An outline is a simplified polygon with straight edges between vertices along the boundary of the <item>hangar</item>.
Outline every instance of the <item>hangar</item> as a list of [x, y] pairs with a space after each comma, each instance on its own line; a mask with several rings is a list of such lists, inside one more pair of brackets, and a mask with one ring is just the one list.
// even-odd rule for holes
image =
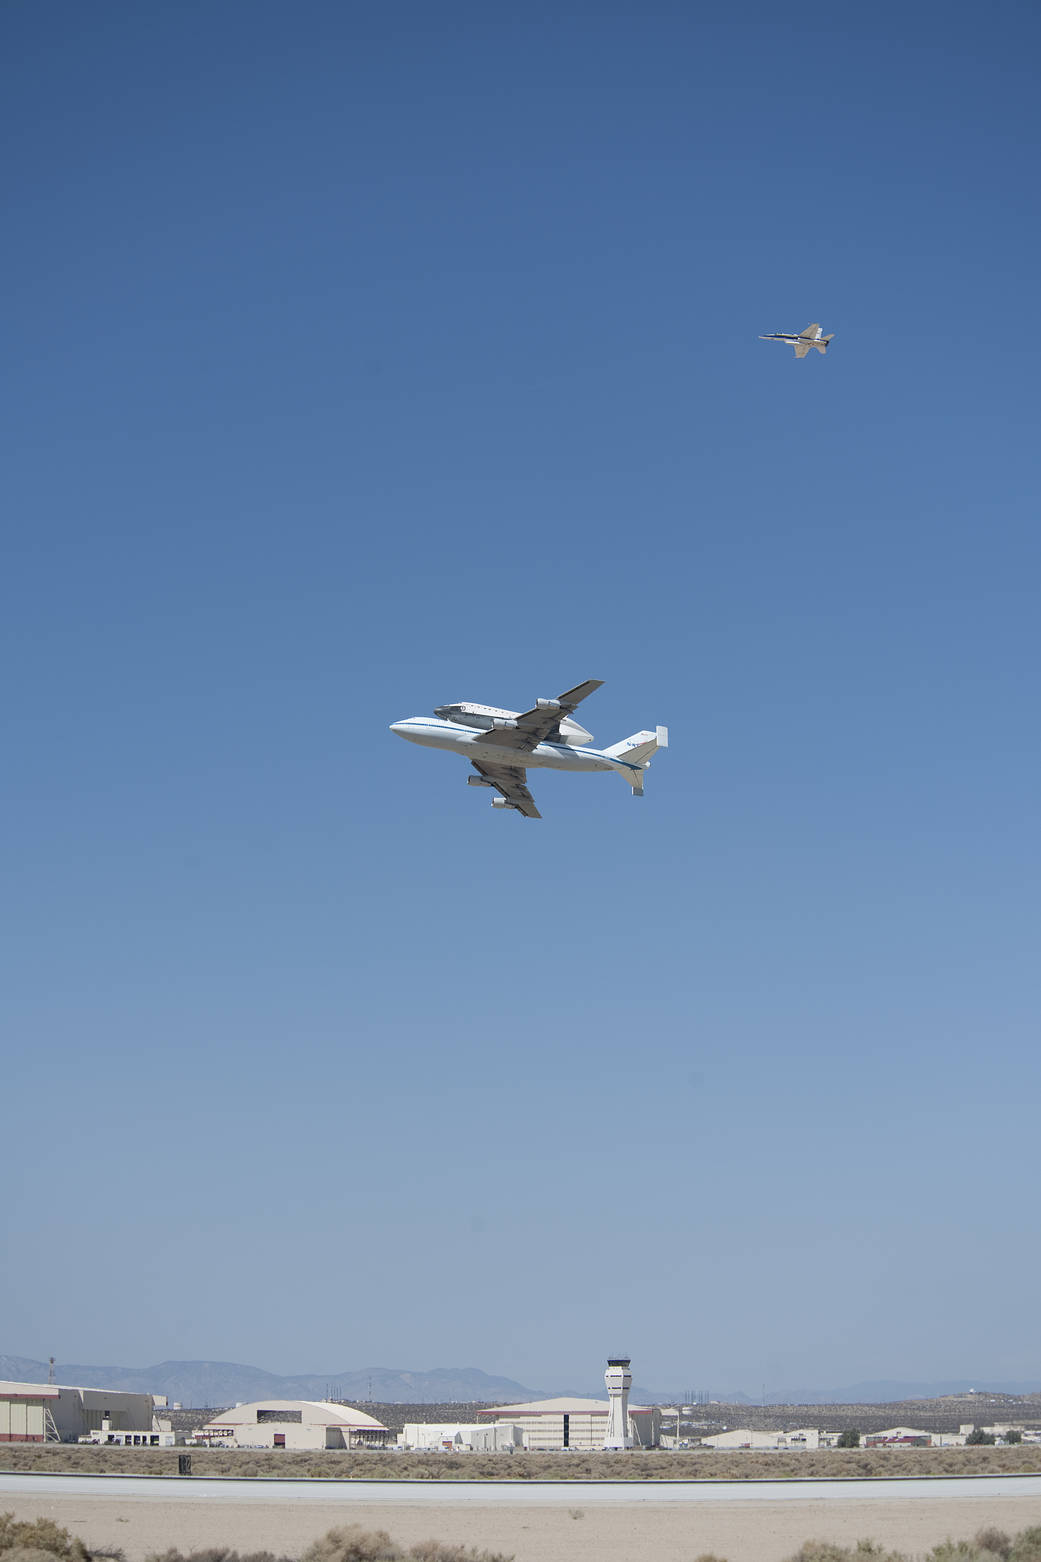
[[516, 1424], [498, 1421], [488, 1424], [436, 1423], [406, 1423], [398, 1437], [398, 1446], [408, 1450], [492, 1452], [513, 1451], [524, 1446], [523, 1431]]
[[[608, 1402], [595, 1399], [562, 1397], [499, 1407], [477, 1412], [482, 1416], [520, 1427], [524, 1435], [524, 1446], [531, 1450], [602, 1449], [607, 1435], [610, 1411]], [[656, 1447], [660, 1439], [661, 1413], [657, 1406], [645, 1407], [628, 1405], [629, 1424], [634, 1447]]]
[[159, 1443], [159, 1430], [154, 1417], [154, 1403], [151, 1395], [96, 1388], [0, 1381], [0, 1442], [72, 1442], [84, 1436], [100, 1437], [109, 1433], [131, 1434], [146, 1443]]
[[236, 1406], [216, 1416], [195, 1434], [195, 1441], [239, 1448], [336, 1449], [385, 1446], [390, 1434], [376, 1419], [352, 1407], [325, 1401], [313, 1402], [298, 1400], [265, 1400]]

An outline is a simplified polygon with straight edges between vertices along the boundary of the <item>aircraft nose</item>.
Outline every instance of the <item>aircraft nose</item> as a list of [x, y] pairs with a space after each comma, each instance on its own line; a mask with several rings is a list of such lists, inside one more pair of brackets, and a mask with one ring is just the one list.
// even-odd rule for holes
[[405, 735], [407, 723], [403, 720], [390, 725], [389, 730], [396, 735], [401, 736]]

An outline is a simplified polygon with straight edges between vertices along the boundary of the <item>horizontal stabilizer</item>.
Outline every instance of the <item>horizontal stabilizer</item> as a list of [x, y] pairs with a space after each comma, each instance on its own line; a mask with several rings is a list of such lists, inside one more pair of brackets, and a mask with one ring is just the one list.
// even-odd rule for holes
[[618, 762], [619, 771], [631, 785], [634, 795], [643, 796], [644, 772], [649, 766], [651, 757], [657, 750], [668, 746], [668, 728], [660, 725], [653, 732], [646, 730], [637, 733], [609, 747], [602, 752]]

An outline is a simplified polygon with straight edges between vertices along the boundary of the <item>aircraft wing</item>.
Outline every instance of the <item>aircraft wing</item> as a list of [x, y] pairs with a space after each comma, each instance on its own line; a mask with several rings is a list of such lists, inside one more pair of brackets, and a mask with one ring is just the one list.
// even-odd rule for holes
[[808, 342], [799, 342], [794, 345], [795, 356], [798, 358], [804, 358], [809, 352], [811, 344]]
[[819, 323], [810, 323], [800, 335], [802, 339], [812, 341], [817, 340], [821, 336], [822, 328]]
[[497, 790], [503, 798], [527, 817], [540, 819], [541, 815], [526, 784], [526, 770], [522, 767], [503, 766], [480, 763], [472, 760], [475, 770]]
[[602, 686], [602, 680], [588, 680], [564, 693], [555, 700], [537, 703], [536, 707], [519, 715], [508, 727], [496, 727], [482, 734], [476, 741], [498, 747], [507, 747], [529, 752], [541, 742], [558, 735], [561, 719], [570, 715], [579, 703]]

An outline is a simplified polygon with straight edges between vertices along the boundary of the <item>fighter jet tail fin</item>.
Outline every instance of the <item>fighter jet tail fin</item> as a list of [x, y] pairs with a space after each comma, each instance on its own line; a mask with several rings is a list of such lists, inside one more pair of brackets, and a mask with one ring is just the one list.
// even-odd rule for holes
[[813, 344], [822, 355], [826, 353], [828, 344], [833, 340], [834, 333], [833, 333], [814, 342]]
[[619, 773], [630, 783], [634, 795], [642, 797], [644, 788], [644, 772], [649, 766], [651, 757], [657, 750], [668, 746], [668, 728], [659, 725], [654, 732], [643, 730], [605, 749], [604, 753], [617, 761]]

